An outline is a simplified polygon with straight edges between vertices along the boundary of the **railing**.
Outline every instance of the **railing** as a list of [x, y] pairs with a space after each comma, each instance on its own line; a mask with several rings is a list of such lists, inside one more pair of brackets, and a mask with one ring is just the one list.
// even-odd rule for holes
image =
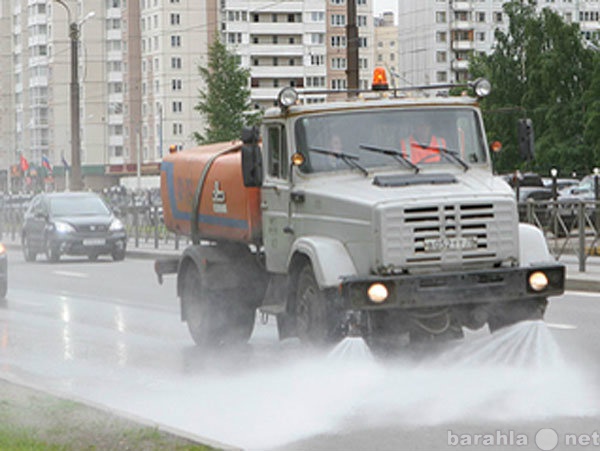
[[[152, 247], [156, 249], [170, 249], [177, 250], [190, 244], [191, 240], [187, 237], [168, 231], [164, 224], [160, 207], [145, 205], [139, 206], [127, 206], [116, 209], [117, 216], [122, 220], [127, 231], [128, 247], [141, 248]], [[27, 201], [21, 202], [5, 202], [0, 208], [0, 240], [21, 241], [21, 231], [24, 215], [27, 208]]]
[[[585, 271], [587, 257], [600, 253], [600, 201], [567, 200], [553, 201], [529, 201], [518, 205], [520, 220], [535, 225], [543, 231], [550, 251], [558, 261], [565, 255], [577, 255], [580, 273]], [[123, 221], [128, 233], [129, 247], [140, 248], [170, 249], [177, 250], [190, 244], [191, 240], [187, 237], [168, 231], [163, 222], [161, 207], [150, 205], [115, 207], [118, 217]], [[28, 200], [10, 199], [0, 206], [0, 240], [20, 241], [21, 227]]]
[[595, 201], [568, 199], [564, 199], [557, 201], [535, 201], [531, 200], [519, 204], [519, 215], [521, 221], [530, 223], [540, 228], [544, 233], [550, 252], [559, 260], [564, 254], [577, 255], [580, 272], [585, 272], [586, 261], [589, 256], [598, 254], [600, 247], [599, 235], [600, 231], [600, 201]]

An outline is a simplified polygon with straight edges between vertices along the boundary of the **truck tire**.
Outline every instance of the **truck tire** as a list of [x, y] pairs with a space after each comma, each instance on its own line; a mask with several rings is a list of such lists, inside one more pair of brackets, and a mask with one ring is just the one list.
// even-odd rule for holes
[[255, 306], [244, 304], [243, 290], [210, 290], [202, 286], [201, 275], [196, 266], [191, 264], [184, 270], [182, 290], [182, 302], [185, 308], [185, 317], [191, 336], [198, 346], [210, 348], [233, 346], [246, 343], [252, 334], [255, 320]]
[[488, 325], [491, 332], [494, 332], [502, 328], [510, 326], [522, 321], [531, 320], [541, 320], [544, 316], [547, 304], [547, 299], [541, 298], [536, 300], [520, 301], [514, 301], [498, 306], [488, 319]]
[[331, 295], [325, 291], [320, 289], [317, 282], [311, 265], [307, 263], [298, 272], [296, 295], [294, 300], [297, 334], [299, 339], [304, 343], [314, 347], [322, 347], [333, 344], [341, 339], [341, 334], [336, 332], [337, 328], [332, 313], [332, 302]]

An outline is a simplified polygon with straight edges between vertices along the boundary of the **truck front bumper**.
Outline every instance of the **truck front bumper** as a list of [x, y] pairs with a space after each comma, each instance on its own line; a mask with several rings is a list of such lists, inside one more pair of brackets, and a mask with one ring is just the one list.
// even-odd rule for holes
[[[538, 266], [493, 269], [477, 271], [457, 272], [443, 272], [431, 274], [355, 277], [344, 278], [341, 285], [343, 308], [353, 310], [407, 309], [474, 304], [485, 304], [544, 298], [563, 294], [565, 281], [565, 265], [552, 263]], [[368, 289], [375, 283], [383, 284], [387, 290], [388, 296], [384, 301], [374, 302], [369, 298]], [[536, 291], [530, 284], [530, 276], [536, 272], [542, 272], [548, 280], [547, 287]]]

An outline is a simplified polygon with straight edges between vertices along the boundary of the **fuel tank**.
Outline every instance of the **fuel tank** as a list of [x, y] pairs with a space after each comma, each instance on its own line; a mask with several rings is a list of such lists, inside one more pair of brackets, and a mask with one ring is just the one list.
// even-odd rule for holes
[[[164, 219], [167, 229], [180, 235], [191, 236], [193, 206], [196, 193], [200, 191], [200, 201], [198, 211], [198, 236], [203, 239], [220, 240], [230, 240], [242, 242], [255, 242], [261, 233], [260, 189], [244, 187], [241, 164], [241, 142], [234, 141], [200, 146], [166, 155], [161, 164], [161, 191]], [[201, 189], [197, 190], [200, 183]]]

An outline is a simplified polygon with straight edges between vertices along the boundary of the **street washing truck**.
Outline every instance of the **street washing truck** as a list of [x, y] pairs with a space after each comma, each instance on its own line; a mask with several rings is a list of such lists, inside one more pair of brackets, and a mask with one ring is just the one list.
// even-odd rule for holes
[[160, 281], [165, 274], [176, 273], [182, 318], [197, 345], [215, 347], [246, 342], [252, 334], [256, 312], [276, 316], [279, 338], [296, 337], [310, 345], [331, 345], [348, 334], [361, 334], [370, 346], [386, 349], [407, 342], [461, 338], [464, 328], [477, 329], [488, 325], [491, 332], [520, 321], [543, 318], [548, 297], [564, 293], [565, 268], [550, 255], [542, 231], [530, 225], [519, 223], [515, 193], [500, 177], [494, 176], [478, 99], [492, 89], [485, 79], [470, 84], [477, 96], [450, 96], [440, 86], [413, 92], [380, 89], [348, 93], [348, 100], [326, 101], [327, 92], [283, 88], [274, 107], [266, 111], [260, 127], [244, 129], [240, 141], [218, 143], [171, 153], [161, 163], [161, 187], [165, 224], [170, 231], [191, 238], [191, 243], [178, 258], [156, 260], [155, 269]]

